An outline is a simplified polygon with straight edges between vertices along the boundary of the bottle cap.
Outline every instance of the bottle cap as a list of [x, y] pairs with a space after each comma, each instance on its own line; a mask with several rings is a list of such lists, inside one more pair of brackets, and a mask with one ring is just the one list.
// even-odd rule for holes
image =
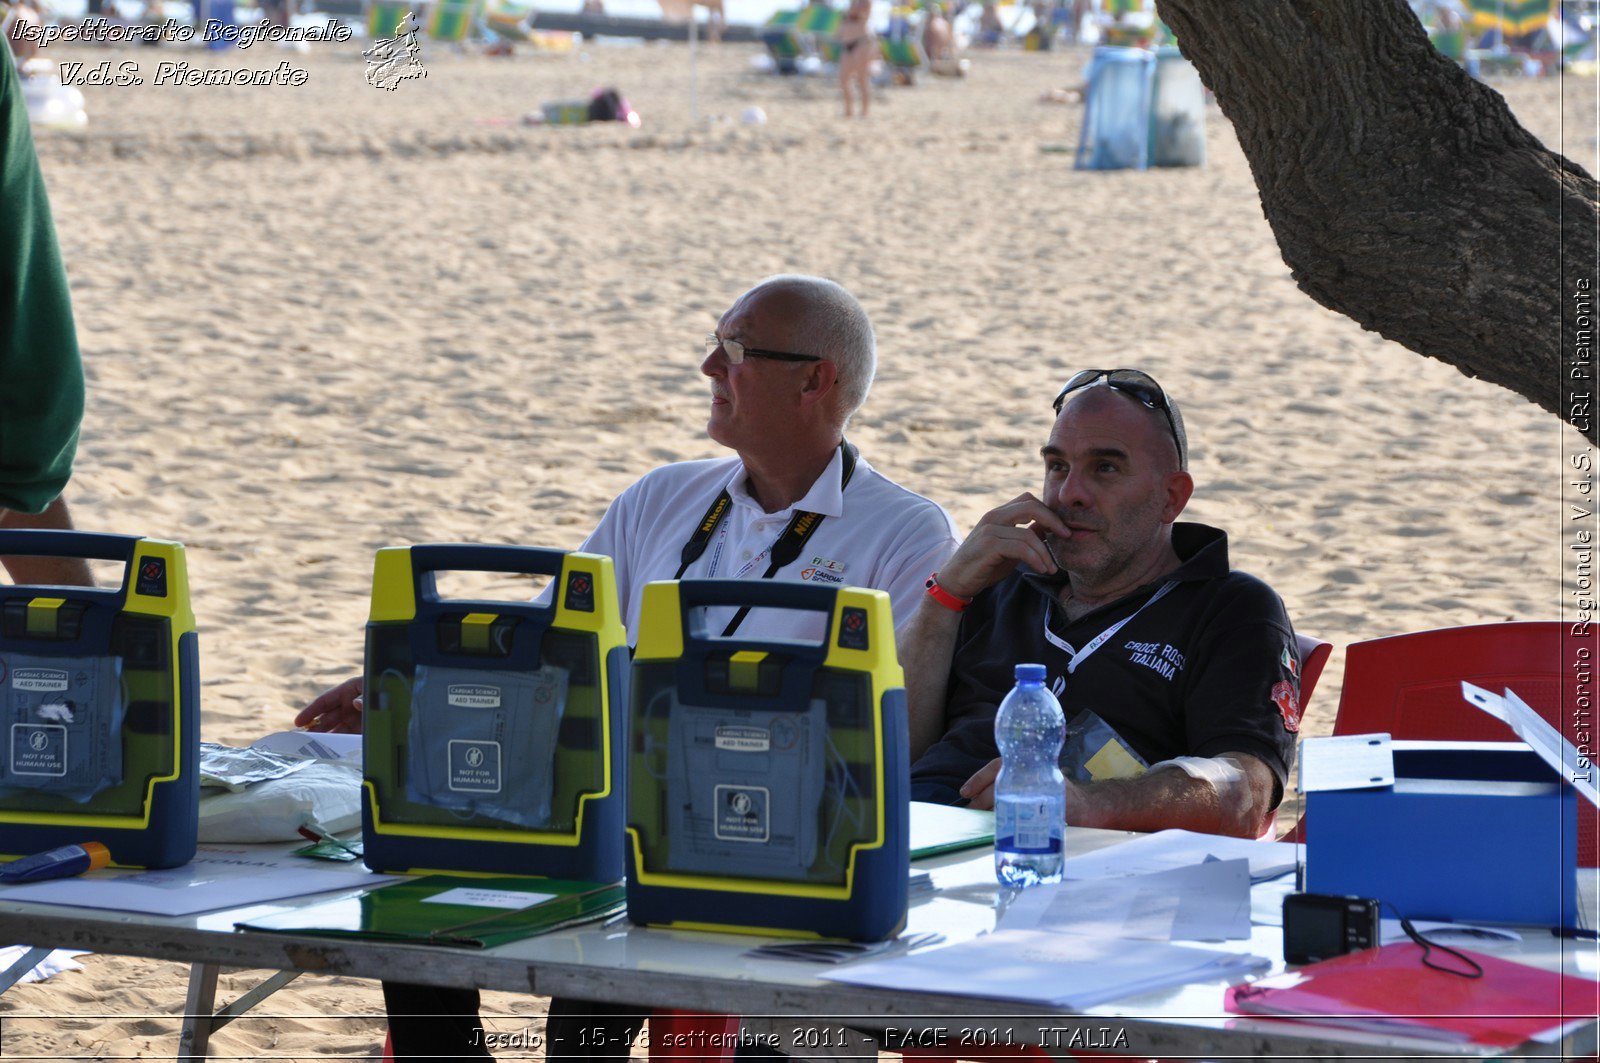
[[1046, 677], [1046, 669], [1043, 664], [1033, 663], [1024, 663], [1015, 665], [1014, 675], [1015, 681], [1043, 682]]

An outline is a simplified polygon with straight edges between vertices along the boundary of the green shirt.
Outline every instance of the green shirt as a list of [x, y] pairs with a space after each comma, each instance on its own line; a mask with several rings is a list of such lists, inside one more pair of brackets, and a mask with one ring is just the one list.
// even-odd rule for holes
[[70, 477], [83, 410], [84, 385], [67, 284], [18, 77], [8, 46], [0, 43], [0, 193], [0, 507], [37, 514], [62, 493]]

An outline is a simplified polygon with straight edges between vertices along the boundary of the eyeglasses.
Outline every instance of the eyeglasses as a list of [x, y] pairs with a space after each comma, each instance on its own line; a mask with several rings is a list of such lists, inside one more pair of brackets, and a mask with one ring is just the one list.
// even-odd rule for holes
[[705, 339], [705, 349], [708, 357], [721, 347], [730, 364], [740, 364], [746, 356], [786, 362], [817, 362], [823, 360], [822, 356], [770, 350], [749, 347], [735, 340], [722, 339], [711, 333]]
[[1165, 416], [1178, 453], [1180, 470], [1187, 468], [1187, 445], [1181, 415], [1158, 383], [1146, 373], [1133, 369], [1087, 369], [1074, 374], [1066, 383], [1056, 397], [1053, 408], [1059, 413], [1068, 395], [1075, 391], [1098, 385], [1103, 381], [1105, 386], [1131, 397], [1149, 409], [1158, 410]]

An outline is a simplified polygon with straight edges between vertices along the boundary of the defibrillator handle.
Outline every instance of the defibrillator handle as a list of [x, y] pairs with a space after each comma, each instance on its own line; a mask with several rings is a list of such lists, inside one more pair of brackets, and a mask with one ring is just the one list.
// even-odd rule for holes
[[784, 608], [833, 614], [837, 600], [837, 588], [790, 581], [725, 579], [721, 580], [686, 580], [679, 583], [680, 605], [684, 613], [684, 631], [689, 631], [689, 610], [715, 606]]
[[760, 639], [748, 635], [718, 636], [708, 630], [702, 609], [716, 606], [795, 609], [832, 615], [837, 601], [837, 588], [786, 581], [757, 580], [686, 580], [677, 582], [683, 647], [676, 683], [686, 703], [709, 707], [746, 708], [749, 700], [740, 694], [713, 690], [708, 684], [704, 661], [738, 648], [776, 652], [782, 662], [778, 690], [766, 707], [774, 710], [803, 711], [809, 707], [815, 670], [823, 664], [828, 654], [828, 635], [819, 642], [803, 639]]
[[137, 536], [50, 529], [0, 529], [0, 555], [66, 557], [98, 560], [130, 562], [141, 539]]
[[411, 547], [410, 554], [420, 596], [438, 601], [437, 593], [431, 582], [421, 577], [435, 572], [451, 570], [557, 576], [561, 574], [566, 552], [547, 548], [500, 545], [466, 544], [425, 544]]

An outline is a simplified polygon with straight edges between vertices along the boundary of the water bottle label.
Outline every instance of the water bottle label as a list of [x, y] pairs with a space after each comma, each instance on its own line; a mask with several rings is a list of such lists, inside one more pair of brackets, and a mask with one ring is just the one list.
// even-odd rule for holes
[[1061, 852], [1063, 823], [1055, 802], [1046, 800], [1038, 801], [1003, 800], [996, 806], [996, 848], [1021, 853], [1053, 854]]

